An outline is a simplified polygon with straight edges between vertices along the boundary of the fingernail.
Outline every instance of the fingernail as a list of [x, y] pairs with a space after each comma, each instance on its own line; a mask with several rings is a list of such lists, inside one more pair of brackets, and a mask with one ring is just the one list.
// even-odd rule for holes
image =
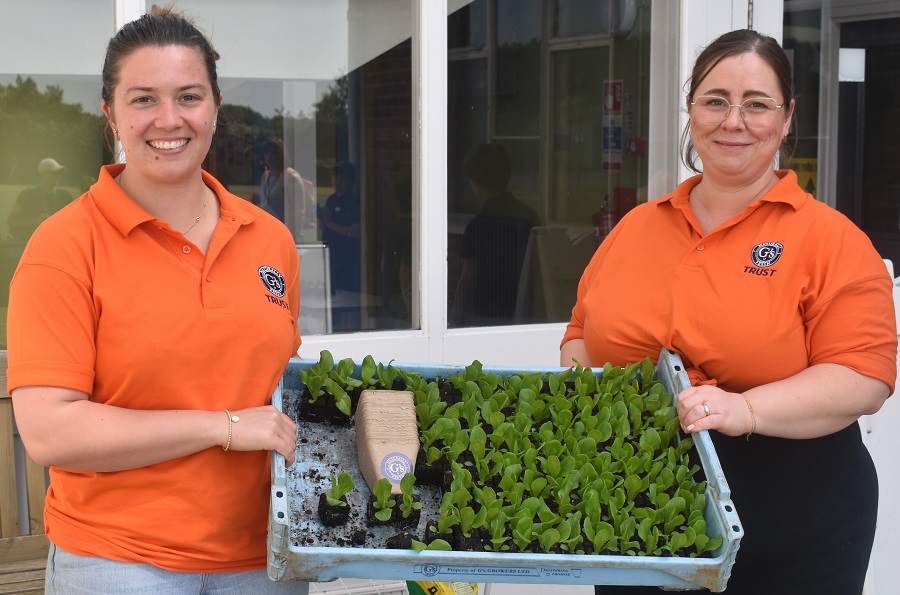
[[686, 430], [689, 431], [689, 432], [693, 430], [694, 426], [694, 424], [691, 424], [687, 426]]

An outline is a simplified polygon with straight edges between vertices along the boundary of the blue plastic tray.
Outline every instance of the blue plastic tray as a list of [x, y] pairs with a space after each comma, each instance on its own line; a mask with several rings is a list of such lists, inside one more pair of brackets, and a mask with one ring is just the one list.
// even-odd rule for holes
[[[392, 528], [371, 527], [362, 546], [334, 546], [333, 530], [318, 522], [318, 495], [330, 487], [330, 471], [338, 469], [350, 472], [357, 487], [351, 494], [351, 503], [357, 514], [365, 509], [369, 491], [356, 464], [356, 447], [352, 426], [340, 428], [298, 421], [298, 445], [295, 464], [286, 470], [282, 455], [273, 454], [268, 563], [268, 575], [275, 581], [300, 580], [319, 582], [345, 578], [523, 583], [633, 585], [653, 585], [668, 590], [692, 590], [706, 587], [716, 593], [725, 590], [743, 531], [711, 439], [705, 430], [693, 435], [707, 481], [705, 518], [709, 536], [723, 535], [722, 546], [707, 558], [566, 554], [508, 553], [387, 549], [383, 541], [398, 530]], [[299, 402], [302, 386], [297, 372], [315, 364], [315, 359], [292, 359], [273, 397], [274, 406], [288, 412], [293, 400]], [[663, 349], [656, 368], [657, 377], [674, 396], [690, 384], [679, 356]], [[392, 363], [396, 367], [428, 377], [449, 377], [464, 370], [464, 366]], [[428, 509], [436, 511], [441, 497], [436, 488], [422, 488], [423, 524], [429, 518]], [[545, 369], [484, 367], [486, 371], [507, 375], [522, 371], [562, 371]]]

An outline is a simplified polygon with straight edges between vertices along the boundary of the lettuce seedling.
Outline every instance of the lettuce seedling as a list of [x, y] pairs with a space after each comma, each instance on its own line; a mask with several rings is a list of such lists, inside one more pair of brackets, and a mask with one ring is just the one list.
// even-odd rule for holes
[[363, 381], [352, 377], [352, 373], [355, 371], [356, 365], [352, 358], [345, 358], [337, 363], [337, 367], [329, 373], [329, 377], [340, 387], [345, 390], [357, 388], [361, 386]]
[[371, 355], [367, 355], [363, 360], [360, 368], [361, 382], [360, 389], [365, 390], [376, 384], [375, 377], [377, 373], [377, 367], [373, 357]]
[[418, 551], [430, 550], [445, 551], [452, 551], [452, 547], [446, 540], [440, 539], [436, 539], [427, 544], [417, 540], [411, 540], [411, 549]]
[[561, 535], [558, 529], [552, 527], [541, 532], [541, 533], [538, 537], [538, 541], [542, 549], [545, 553], [549, 553], [552, 548], [559, 543]]
[[592, 542], [594, 554], [601, 554], [607, 550], [614, 552], [618, 552], [618, 538], [613, 527], [610, 523], [603, 521], [595, 522], [591, 520], [591, 516], [585, 515], [583, 523], [583, 528], [585, 536]]
[[331, 378], [324, 378], [324, 384], [326, 389], [334, 398], [336, 407], [343, 413], [348, 416], [351, 414], [351, 399], [345, 390], [338, 382]]
[[402, 478], [400, 482], [401, 496], [400, 509], [403, 518], [408, 518], [413, 510], [418, 510], [422, 508], [422, 503], [414, 500], [414, 490], [415, 476], [411, 473], [406, 473]]
[[507, 515], [501, 510], [497, 510], [493, 517], [488, 522], [488, 526], [491, 534], [490, 543], [491, 541], [490, 550], [497, 552], [511, 549], [506, 543], [509, 539], [507, 523], [508, 519]]
[[355, 485], [349, 473], [343, 471], [338, 477], [332, 471], [331, 476], [331, 488], [326, 494], [326, 501], [331, 506], [346, 506], [347, 504], [342, 498], [354, 489]]
[[[460, 530], [465, 537], [470, 537], [472, 529], [476, 527], [476, 521], [478, 517], [473, 508], [469, 506], [466, 506], [459, 508], [459, 524]], [[482, 518], [482, 521], [487, 512], [486, 509], [483, 509]]]
[[373, 492], [375, 499], [372, 505], [376, 509], [375, 516], [379, 521], [386, 522], [390, 520], [395, 502], [391, 496], [392, 486], [391, 482], [385, 478], [381, 478], [374, 483]]
[[320, 353], [320, 358], [314, 365], [309, 367], [305, 370], [300, 370], [299, 375], [301, 382], [306, 385], [309, 393], [309, 403], [315, 403], [319, 397], [324, 394], [324, 382], [334, 366], [333, 358], [330, 352], [323, 349]]
[[529, 546], [534, 539], [533, 534], [534, 521], [533, 517], [523, 516], [513, 519], [512, 535], [513, 540], [520, 551], [525, 552], [529, 551]]

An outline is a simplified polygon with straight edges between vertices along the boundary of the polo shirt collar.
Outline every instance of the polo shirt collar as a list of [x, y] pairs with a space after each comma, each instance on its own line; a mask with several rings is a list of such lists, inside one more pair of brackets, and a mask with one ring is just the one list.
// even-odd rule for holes
[[[101, 167], [97, 182], [91, 186], [89, 193], [95, 203], [106, 218], [123, 236], [127, 236], [133, 229], [147, 222], [154, 221], [154, 217], [148, 213], [124, 192], [115, 179], [125, 168], [127, 164], [113, 164]], [[259, 214], [250, 204], [229, 192], [211, 175], [202, 170], [202, 177], [205, 184], [213, 190], [219, 200], [222, 218], [230, 219], [241, 225], [247, 224], [258, 218]]]
[[[747, 209], [754, 208], [763, 202], [783, 202], [798, 210], [809, 195], [799, 187], [796, 173], [792, 170], [774, 170], [779, 180], [767, 193], [749, 205]], [[687, 208], [691, 190], [702, 181], [703, 175], [699, 174], [685, 180], [671, 193], [654, 202], [660, 205], [668, 203], [677, 208]]]

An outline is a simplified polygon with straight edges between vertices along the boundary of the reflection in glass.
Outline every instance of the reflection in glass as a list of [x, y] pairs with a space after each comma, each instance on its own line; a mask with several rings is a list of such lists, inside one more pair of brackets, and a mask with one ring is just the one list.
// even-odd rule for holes
[[555, 13], [555, 18], [553, 23], [555, 36], [560, 37], [573, 37], [589, 35], [608, 34], [610, 30], [610, 16], [613, 4], [612, 0], [562, 0], [554, 3]]
[[412, 249], [412, 9], [410, 0], [385, 2], [305, 0], [287, 3], [274, 0], [258, 0], [250, 12], [244, 6], [213, 0], [182, 0], [177, 7], [189, 10], [205, 30], [214, 32], [212, 41], [222, 56], [219, 76], [224, 98], [217, 135], [206, 167], [237, 195], [255, 203], [283, 221], [293, 233], [301, 254], [301, 331], [303, 335], [418, 327], [412, 316], [415, 294]]
[[784, 18], [783, 46], [792, 59], [795, 84], [797, 90], [796, 105], [793, 115], [792, 132], [796, 141], [792, 156], [788, 165], [798, 173], [798, 178], [804, 188], [814, 196], [817, 196], [817, 165], [819, 146], [819, 100], [821, 49], [820, 27], [821, 19], [821, 9], [798, 11], [785, 11]]
[[[597, 246], [619, 218], [647, 196], [646, 140], [648, 132], [648, 93], [650, 4], [642, 3], [632, 15], [619, 14], [617, 2], [589, 0], [546, 0], [537, 3], [514, 0], [477, 0], [448, 15], [449, 46], [448, 51], [448, 318], [450, 327], [505, 325], [567, 321], [575, 301], [578, 280]], [[467, 153], [483, 144], [501, 146], [510, 161], [508, 183], [489, 192], [466, 171]], [[474, 277], [478, 289], [494, 295], [492, 303], [486, 297], [466, 298]], [[484, 36], [462, 35], [471, 31], [487, 31]]]
[[[0, 73], [0, 159], [0, 242], [2, 254], [0, 263], [2, 322], [5, 328], [9, 283], [27, 242], [36, 228], [45, 219], [85, 192], [95, 179], [101, 165], [111, 160], [111, 152], [104, 146], [102, 133], [104, 120], [99, 109], [100, 77], [61, 75], [9, 75]], [[5, 349], [6, 335], [5, 331], [0, 335], [1, 347]]]

